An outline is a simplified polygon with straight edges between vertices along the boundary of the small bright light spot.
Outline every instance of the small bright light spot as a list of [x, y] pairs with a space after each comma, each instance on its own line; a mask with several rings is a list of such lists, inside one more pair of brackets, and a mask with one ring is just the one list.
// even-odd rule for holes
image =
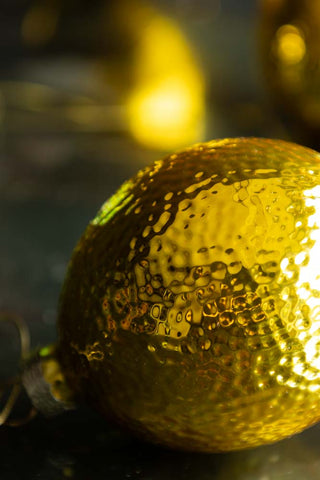
[[281, 375], [277, 375], [277, 377], [276, 378], [278, 383], [281, 384], [283, 383], [283, 376]]
[[289, 262], [288, 258], [285, 258], [281, 261], [280, 266], [281, 270], [284, 271], [286, 270], [289, 264]]
[[302, 331], [302, 332], [298, 334], [298, 337], [299, 341], [304, 342], [306, 338], [307, 334], [305, 331]]
[[303, 300], [307, 300], [310, 296], [310, 291], [305, 286], [301, 286], [299, 289], [299, 298]]
[[306, 261], [308, 257], [306, 253], [307, 252], [300, 252], [300, 253], [296, 255], [295, 259], [295, 263], [296, 265], [300, 265]]
[[289, 65], [293, 65], [297, 64], [301, 62], [305, 56], [306, 52], [306, 46], [303, 34], [300, 29], [293, 25], [282, 25], [278, 30], [276, 34], [276, 45], [275, 43], [276, 54], [282, 63]]
[[314, 392], [318, 391], [320, 389], [320, 385], [318, 384], [313, 384], [309, 386], [309, 391]]
[[316, 186], [310, 189], [305, 190], [304, 192], [304, 196], [306, 197], [310, 197], [314, 199], [317, 197], [320, 197], [320, 185], [316, 185]]
[[290, 387], [291, 388], [296, 388], [297, 386], [297, 382], [296, 382], [293, 380], [289, 380], [286, 382], [286, 386]]
[[295, 364], [294, 364], [293, 368], [293, 372], [300, 376], [302, 376], [304, 372], [304, 365], [299, 362]]

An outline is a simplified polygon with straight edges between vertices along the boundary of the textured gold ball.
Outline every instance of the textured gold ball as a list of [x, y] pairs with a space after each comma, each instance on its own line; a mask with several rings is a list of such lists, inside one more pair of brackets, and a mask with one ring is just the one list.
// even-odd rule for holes
[[145, 438], [174, 448], [203, 451], [225, 451], [252, 447], [277, 441], [302, 430], [320, 419], [320, 155], [312, 150], [281, 141], [242, 138], [220, 140], [198, 145], [154, 163], [127, 182], [102, 207], [81, 238], [73, 254], [61, 296], [58, 355], [68, 382], [74, 392], [108, 418], [113, 418]]

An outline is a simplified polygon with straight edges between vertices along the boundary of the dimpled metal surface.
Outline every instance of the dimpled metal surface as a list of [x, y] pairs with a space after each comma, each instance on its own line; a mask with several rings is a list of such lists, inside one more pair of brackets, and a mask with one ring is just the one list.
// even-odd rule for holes
[[314, 151], [282, 141], [243, 138], [220, 140], [198, 145], [157, 162], [124, 184], [112, 198], [104, 204], [81, 238], [73, 254], [62, 293], [59, 320], [59, 357], [69, 383], [74, 391], [104, 415], [113, 418], [146, 438], [175, 448], [205, 451], [225, 451], [252, 447], [276, 441], [300, 431], [319, 420], [320, 354], [320, 155]]

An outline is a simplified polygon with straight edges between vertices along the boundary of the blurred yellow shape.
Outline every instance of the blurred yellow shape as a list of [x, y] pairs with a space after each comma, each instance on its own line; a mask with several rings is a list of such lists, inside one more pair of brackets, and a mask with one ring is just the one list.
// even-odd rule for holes
[[276, 34], [276, 53], [281, 62], [286, 65], [294, 65], [300, 63], [306, 55], [306, 46], [303, 34], [301, 30], [293, 25], [288, 24], [280, 27]]
[[146, 146], [163, 150], [178, 148], [195, 141], [201, 140], [204, 130], [204, 80], [201, 72], [195, 61], [188, 43], [180, 30], [173, 21], [162, 16], [154, 16], [142, 32], [134, 63], [135, 71], [135, 85], [128, 99], [128, 110], [130, 130], [135, 138]]

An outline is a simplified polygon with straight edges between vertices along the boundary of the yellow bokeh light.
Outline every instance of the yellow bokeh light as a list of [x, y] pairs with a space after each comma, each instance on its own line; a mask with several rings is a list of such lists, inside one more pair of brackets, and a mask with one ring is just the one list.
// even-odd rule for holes
[[148, 147], [157, 148], [164, 150], [178, 148], [186, 144], [201, 140], [204, 129], [204, 83], [202, 75], [194, 59], [189, 46], [181, 31], [172, 20], [161, 16], [155, 16], [149, 23], [148, 27], [143, 30], [135, 60], [135, 85], [128, 99], [128, 112], [130, 131], [136, 139]]
[[280, 27], [276, 34], [276, 42], [275, 46], [276, 54], [279, 59], [283, 64], [288, 65], [295, 65], [301, 62], [304, 58], [306, 54], [306, 46], [303, 34], [300, 29], [293, 25], [288, 24]]
[[135, 137], [147, 146], [164, 149], [180, 147], [184, 144], [197, 139], [201, 136], [202, 128], [194, 103], [194, 98], [193, 93], [187, 85], [180, 78], [165, 80], [157, 85], [143, 87], [135, 91], [130, 100], [129, 109], [131, 130]]

